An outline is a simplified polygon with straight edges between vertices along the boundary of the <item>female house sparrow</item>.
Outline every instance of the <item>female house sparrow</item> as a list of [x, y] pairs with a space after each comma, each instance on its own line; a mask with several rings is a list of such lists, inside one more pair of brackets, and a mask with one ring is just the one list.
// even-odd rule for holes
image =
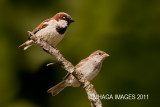
[[[66, 13], [62, 12], [61, 12], [59, 13], [58, 13], [51, 18], [44, 21], [36, 28], [33, 31], [33, 35], [34, 33], [37, 37], [41, 38], [52, 46], [54, 47], [63, 39], [64, 35], [64, 34], [66, 30], [70, 24], [71, 23], [75, 21], [71, 18], [71, 16]], [[19, 48], [26, 50], [26, 49], [34, 44], [34, 41], [29, 38], [30, 39], [26, 41], [26, 42], [19, 46]]]
[[[75, 67], [75, 69], [78, 69], [76, 70], [81, 71], [85, 78], [89, 81], [91, 81], [99, 72], [101, 68], [102, 63], [105, 58], [109, 56], [108, 54], [102, 51], [98, 50], [94, 52], [90, 55], [90, 56], [80, 61]], [[56, 95], [64, 89], [65, 87], [70, 86], [77, 87], [81, 85], [74, 76], [70, 73], [68, 73], [60, 83], [55, 86], [51, 87], [47, 92], [52, 94], [52, 96], [55, 96]]]

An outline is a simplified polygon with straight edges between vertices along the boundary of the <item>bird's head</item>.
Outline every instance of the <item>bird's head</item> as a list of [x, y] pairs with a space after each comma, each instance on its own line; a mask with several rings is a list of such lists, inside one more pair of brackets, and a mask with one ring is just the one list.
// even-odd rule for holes
[[105, 58], [109, 56], [110, 55], [102, 51], [98, 50], [94, 52], [89, 56], [89, 57], [93, 58], [95, 61], [100, 62], [104, 60]]
[[67, 25], [68, 27], [73, 21], [74, 23], [74, 19], [72, 19], [70, 15], [66, 13], [62, 12], [61, 12], [57, 13], [57, 14], [53, 16], [53, 19], [65, 26]]

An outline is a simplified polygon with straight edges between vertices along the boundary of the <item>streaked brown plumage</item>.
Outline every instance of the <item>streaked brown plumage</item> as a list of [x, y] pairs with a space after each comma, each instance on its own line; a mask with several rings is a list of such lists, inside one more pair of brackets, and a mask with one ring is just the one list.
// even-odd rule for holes
[[[102, 63], [105, 58], [109, 56], [109, 55], [102, 51], [98, 50], [94, 52], [90, 55], [90, 56], [80, 61], [75, 67], [76, 70], [77, 68], [77, 70], [82, 72], [85, 78], [89, 81], [91, 81], [99, 72], [101, 68]], [[60, 83], [55, 86], [54, 86], [47, 91], [47, 92], [52, 94], [52, 96], [55, 96], [56, 95], [64, 89], [65, 87], [70, 86], [76, 87], [80, 86], [80, 84], [75, 78], [72, 74], [68, 73]]]
[[[75, 21], [71, 18], [71, 16], [66, 13], [62, 12], [61, 12], [59, 13], [58, 13], [54, 16], [51, 18], [44, 21], [36, 28], [31, 32], [37, 36], [37, 37], [42, 38], [52, 46], [54, 47], [63, 39], [64, 35], [64, 34], [66, 30], [70, 24], [71, 23]], [[26, 42], [19, 46], [19, 48], [26, 50], [26, 49], [34, 44], [34, 41], [29, 39], [29, 40], [26, 41]]]

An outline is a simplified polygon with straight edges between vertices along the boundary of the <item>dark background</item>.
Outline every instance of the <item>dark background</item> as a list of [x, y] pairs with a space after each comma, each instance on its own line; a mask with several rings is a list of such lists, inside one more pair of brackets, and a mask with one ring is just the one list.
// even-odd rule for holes
[[48, 54], [43, 51], [39, 46], [34, 46], [25, 51], [16, 48], [27, 39], [28, 35], [27, 30], [31, 31], [41, 23], [44, 20], [51, 17], [58, 12], [64, 11], [72, 16], [76, 22], [72, 24], [67, 31], [64, 39], [57, 46], [57, 47], [65, 57], [75, 65], [81, 60], [86, 57], [95, 50], [102, 50], [111, 55], [104, 62], [100, 73], [92, 82], [96, 90], [100, 94], [149, 94], [149, 100], [102, 100], [103, 106], [106, 107], [150, 107], [159, 105], [160, 91], [160, 43], [160, 0], [78, 0], [0, 0], [0, 107], [62, 107], [66, 106], [71, 107], [90, 107], [90, 103], [83, 88], [77, 88], [69, 87], [63, 90], [61, 93], [54, 97], [46, 93], [47, 89], [61, 81], [62, 78], [67, 72], [56, 65], [48, 67], [44, 66], [50, 62], [56, 62], [56, 60]]

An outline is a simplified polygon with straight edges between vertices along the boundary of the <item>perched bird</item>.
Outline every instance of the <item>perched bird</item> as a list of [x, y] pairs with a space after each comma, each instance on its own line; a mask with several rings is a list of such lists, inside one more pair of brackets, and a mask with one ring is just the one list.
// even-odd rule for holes
[[[108, 55], [108, 54], [102, 51], [98, 50], [94, 52], [90, 55], [90, 56], [80, 61], [75, 67], [76, 70], [81, 71], [85, 78], [89, 81], [91, 81], [99, 72], [101, 68], [103, 60], [110, 55]], [[52, 94], [52, 96], [55, 96], [56, 95], [64, 89], [65, 87], [70, 86], [77, 87], [81, 85], [75, 77], [70, 73], [68, 73], [60, 83], [55, 86], [51, 87], [47, 92]]]
[[[52, 46], [54, 47], [63, 39], [64, 35], [65, 32], [69, 25], [73, 22], [75, 21], [71, 18], [71, 16], [66, 13], [62, 12], [61, 12], [59, 13], [58, 13], [51, 18], [44, 21], [36, 28], [34, 29], [32, 33], [36, 35], [37, 37], [41, 38]], [[26, 49], [34, 44], [34, 41], [29, 38], [30, 39], [26, 41], [26, 42], [19, 46], [19, 48], [26, 50]]]

